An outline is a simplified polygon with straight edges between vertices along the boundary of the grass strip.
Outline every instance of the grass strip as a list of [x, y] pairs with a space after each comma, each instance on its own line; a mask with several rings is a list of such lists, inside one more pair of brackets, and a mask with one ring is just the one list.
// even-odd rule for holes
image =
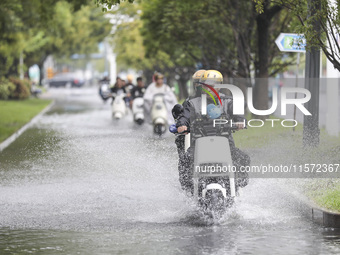
[[36, 98], [32, 98], [25, 100], [0, 100], [0, 142], [2, 142], [12, 135], [27, 123], [38, 114], [46, 107], [51, 103], [51, 100], [40, 99]]

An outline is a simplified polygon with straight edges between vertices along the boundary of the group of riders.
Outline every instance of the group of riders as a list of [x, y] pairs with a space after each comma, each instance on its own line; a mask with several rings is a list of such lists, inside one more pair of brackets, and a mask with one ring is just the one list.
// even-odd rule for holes
[[[136, 79], [137, 85], [133, 85], [133, 79], [132, 75], [127, 75], [127, 83], [119, 77], [116, 78], [116, 82], [110, 89], [113, 100], [111, 101], [113, 102], [116, 96], [125, 93], [124, 101], [132, 107], [133, 100], [140, 97], [144, 99], [144, 108], [146, 112], [150, 112], [154, 94], [164, 94], [165, 103], [167, 107], [169, 113], [168, 124], [171, 124], [173, 122], [173, 118], [171, 116], [171, 109], [173, 105], [177, 104], [177, 99], [175, 95], [171, 89], [168, 85], [164, 83], [164, 75], [160, 73], [155, 73], [153, 77], [153, 82], [146, 87], [141, 76]], [[106, 78], [100, 81], [101, 83], [110, 81]]]
[[[237, 125], [237, 130], [245, 128], [244, 123], [246, 123], [244, 116], [233, 114], [233, 98], [220, 92], [220, 88], [213, 88], [217, 85], [223, 83], [223, 76], [218, 70], [197, 70], [192, 77], [192, 83], [194, 90], [193, 95], [186, 99], [181, 106], [181, 111], [174, 114], [175, 107], [179, 107], [176, 97], [170, 87], [164, 83], [164, 77], [161, 73], [156, 73], [153, 78], [153, 82], [149, 86], [145, 87], [141, 77], [137, 77], [137, 85], [132, 85], [132, 76], [128, 75], [126, 85], [123, 80], [117, 77], [116, 82], [111, 89], [112, 94], [126, 93], [125, 99], [126, 103], [132, 105], [134, 99], [138, 97], [143, 97], [144, 101], [144, 109], [146, 114], [149, 113], [152, 106], [154, 95], [164, 93], [164, 99], [168, 112], [168, 125], [175, 123], [178, 133], [185, 133], [191, 129], [192, 119], [202, 114], [202, 94], [207, 94], [211, 96], [206, 97], [208, 107], [212, 105], [217, 101], [218, 96], [222, 103], [220, 107], [216, 108], [207, 107], [207, 117], [215, 119], [223, 114], [227, 120], [231, 120], [235, 123], [243, 123]], [[184, 135], [177, 135], [175, 141], [179, 157], [178, 171], [179, 169], [179, 178], [182, 188], [189, 193], [193, 193], [193, 189], [192, 172], [191, 167], [193, 160], [192, 150], [185, 150], [184, 141]], [[246, 166], [250, 165], [250, 158], [247, 154], [236, 147], [231, 133], [228, 138], [233, 165], [238, 169], [242, 166]], [[248, 184], [248, 174], [238, 171], [236, 182], [237, 188], [244, 187]], [[218, 93], [212, 93], [213, 91]]]

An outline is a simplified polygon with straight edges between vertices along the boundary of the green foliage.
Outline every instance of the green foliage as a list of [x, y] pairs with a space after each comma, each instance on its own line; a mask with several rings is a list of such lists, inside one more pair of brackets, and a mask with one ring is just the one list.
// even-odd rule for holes
[[[200, 64], [205, 68], [221, 70], [223, 74], [232, 77], [250, 77], [252, 64], [256, 69], [259, 54], [258, 49], [257, 20], [259, 16], [254, 7], [255, 3], [251, 1], [221, 0], [204, 1], [200, 0], [190, 0], [186, 1], [176, 0], [150, 0], [142, 2], [142, 19], [144, 23], [142, 30], [147, 55], [152, 54], [157, 49], [161, 50], [175, 58], [175, 63], [182, 63], [182, 65], [191, 65]], [[292, 22], [292, 15], [287, 11], [281, 14], [281, 7], [276, 11], [271, 7], [276, 7], [273, 1], [258, 0], [259, 8], [263, 11], [268, 10], [276, 17], [269, 21], [269, 28], [268, 45], [269, 57], [266, 61], [271, 75], [281, 71], [288, 65], [293, 61], [282, 62], [281, 58], [277, 58], [281, 53], [273, 42], [280, 32]]]
[[[103, 12], [107, 12], [105, 11], [110, 10], [114, 7], [112, 6], [118, 5], [125, 2], [127, 1], [121, 0], [95, 0], [96, 5], [99, 7], [99, 6], [103, 6], [102, 9]], [[135, 1], [133, 0], [126, 0], [128, 1], [127, 2], [132, 3]]]
[[21, 80], [18, 78], [14, 77], [10, 77], [9, 80], [10, 82], [14, 84], [15, 88], [12, 92], [10, 96], [11, 99], [14, 99], [21, 100], [29, 98], [31, 93], [30, 92], [30, 84], [29, 82], [25, 80]]
[[194, 67], [196, 63], [200, 63], [205, 67], [213, 69], [226, 69], [230, 73], [235, 67], [234, 59], [236, 54], [234, 45], [230, 43], [233, 33], [230, 26], [224, 26], [225, 13], [219, 6], [218, 0], [207, 1], [185, 1], [153, 0], [143, 2], [143, 12], [142, 19], [144, 23], [142, 32], [146, 49], [146, 55], [148, 56], [154, 53], [155, 49], [161, 50], [170, 55], [173, 60], [177, 65]]
[[29, 1], [11, 0], [4, 0], [0, 2], [0, 76], [18, 75], [18, 61], [21, 51], [24, 57], [25, 66], [29, 66], [35, 63], [41, 65], [45, 58], [50, 54], [67, 57], [74, 53], [83, 54], [88, 54], [97, 50], [97, 43], [103, 40], [110, 32], [111, 26], [109, 20], [105, 17], [100, 8], [97, 8], [92, 1], [86, 0], [33, 0]]
[[111, 26], [108, 19], [103, 16], [103, 14], [99, 8], [95, 8], [91, 6], [84, 6], [79, 10], [74, 13], [70, 7], [70, 3], [61, 1], [56, 4], [53, 19], [53, 24], [51, 24], [52, 33], [48, 33], [52, 40], [52, 48], [55, 54], [59, 56], [69, 56], [75, 53], [82, 54], [89, 54], [96, 51], [98, 42], [102, 41], [110, 32]]
[[264, 12], [264, 8], [263, 3], [264, 5], [264, 0], [253, 0], [253, 1], [255, 4], [255, 9], [257, 13], [262, 14]]
[[173, 64], [170, 59], [170, 56], [163, 52], [155, 49], [154, 54], [147, 56], [145, 54], [145, 48], [143, 44], [143, 38], [140, 32], [142, 27], [142, 23], [140, 19], [137, 18], [132, 21], [123, 23], [118, 26], [113, 38], [114, 51], [117, 55], [117, 62], [119, 66], [127, 68], [135, 68], [136, 70], [153, 69], [154, 66], [158, 66], [158, 68], [162, 69], [173, 66]]
[[140, 32], [142, 25], [140, 18], [137, 12], [139, 7], [138, 5], [123, 4], [122, 3], [120, 7], [114, 14], [122, 16], [122, 22], [116, 28], [113, 38], [112, 42], [114, 47], [114, 50], [117, 55], [117, 64], [124, 68], [134, 68], [140, 70], [152, 68], [152, 64], [145, 57], [145, 49], [143, 45], [143, 39]]
[[14, 84], [7, 79], [3, 78], [1, 78], [0, 81], [0, 98], [1, 100], [5, 100], [9, 98], [14, 91], [16, 87]]
[[[287, 9], [291, 15], [295, 16], [299, 22], [294, 24], [292, 32], [303, 34], [307, 42], [306, 50], [308, 51], [314, 48], [321, 48], [327, 58], [334, 66], [334, 67], [340, 71], [340, 47], [338, 41], [338, 37], [340, 30], [339, 1], [335, 1], [334, 6], [329, 0], [319, 0], [309, 1], [309, 5], [307, 0], [281, 0], [276, 2]], [[262, 13], [265, 4], [268, 0], [253, 0], [257, 13]]]
[[265, 37], [269, 45], [264, 49], [268, 51], [266, 59], [260, 63], [259, 56], [263, 55], [259, 50], [257, 27], [257, 19], [260, 15], [254, 10], [255, 3], [251, 1], [223, 0], [213, 0], [209, 1], [199, 0], [149, 0], [137, 2], [133, 4], [123, 3], [112, 13], [116, 14], [118, 25], [114, 35], [115, 52], [117, 53], [117, 60], [120, 67], [133, 67], [137, 69], [162, 69], [173, 76], [178, 75], [182, 81], [180, 86], [185, 88], [185, 82], [198, 66], [208, 69], [216, 69], [221, 71], [225, 77], [240, 77], [249, 78], [251, 73], [251, 66], [255, 67], [255, 74], [258, 75], [259, 66], [264, 66], [269, 70], [263, 73], [273, 75], [281, 71], [294, 62], [292, 57], [284, 60], [280, 57], [281, 53], [273, 42], [280, 32], [292, 22], [292, 15], [278, 7], [272, 0], [260, 1], [264, 15], [270, 14], [272, 18], [267, 21], [269, 25], [268, 31], [269, 35]]
[[114, 50], [117, 55], [117, 63], [120, 68], [123, 69], [133, 68], [137, 70], [143, 70], [146, 72], [153, 72], [155, 70], [165, 72], [169, 71], [180, 64], [173, 62], [176, 60], [170, 55], [158, 48], [155, 48], [151, 54], [146, 54], [144, 43], [147, 39], [141, 32], [143, 28], [143, 21], [141, 20], [142, 6], [137, 3], [133, 4], [126, 3], [122, 3], [117, 10], [112, 13], [118, 17], [118, 24], [114, 33], [112, 42], [114, 47]]

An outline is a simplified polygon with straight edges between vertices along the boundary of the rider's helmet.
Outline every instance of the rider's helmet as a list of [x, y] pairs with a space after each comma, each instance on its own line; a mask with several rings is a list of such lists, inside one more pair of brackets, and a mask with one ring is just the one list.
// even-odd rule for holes
[[158, 79], [163, 79], [164, 77], [164, 75], [160, 73], [156, 73], [154, 76], [156, 82], [157, 80]]
[[203, 73], [203, 74], [200, 78], [200, 79], [199, 83], [202, 85], [207, 84], [213, 86], [217, 84], [222, 84], [223, 82], [223, 76], [219, 71], [215, 70], [208, 70]]
[[213, 93], [213, 91], [209, 88], [213, 87], [218, 84], [222, 84], [223, 82], [223, 77], [221, 73], [219, 71], [215, 70], [209, 70], [204, 72], [200, 79], [199, 83], [201, 90], [205, 93], [209, 94], [209, 96], [213, 97], [214, 103], [213, 105], [212, 103], [207, 105], [207, 116], [212, 119], [215, 119], [221, 116], [222, 111], [220, 107], [217, 102], [219, 101], [215, 99], [218, 96], [214, 93], [217, 92], [218, 94], [219, 89], [215, 88]]
[[196, 92], [200, 92], [199, 93], [203, 90], [209, 89], [208, 86], [204, 86], [204, 84], [210, 85], [213, 86], [217, 84], [222, 84], [223, 82], [223, 76], [219, 71], [215, 70], [206, 70], [208, 71], [204, 71], [204, 72], [201, 76], [199, 82], [198, 80], [196, 87], [195, 85], [196, 94], [199, 94]]
[[128, 73], [127, 78], [128, 82], [131, 83], [132, 83], [133, 79], [133, 75], [129, 74]]
[[198, 83], [201, 77], [204, 73], [206, 70], [202, 69], [197, 71], [193, 74], [192, 78], [194, 83]]
[[209, 90], [208, 86], [204, 86], [204, 84], [212, 85], [213, 86], [217, 84], [222, 84], [223, 82], [223, 77], [221, 73], [219, 71], [215, 70], [199, 70], [193, 75], [192, 80], [194, 96], [196, 97], [201, 95], [202, 91]]
[[201, 90], [197, 90], [197, 87], [200, 86], [199, 81], [201, 77], [206, 70], [202, 69], [197, 71], [192, 75], [191, 82], [191, 86], [192, 90], [190, 90], [191, 96], [200, 96], [200, 94]]

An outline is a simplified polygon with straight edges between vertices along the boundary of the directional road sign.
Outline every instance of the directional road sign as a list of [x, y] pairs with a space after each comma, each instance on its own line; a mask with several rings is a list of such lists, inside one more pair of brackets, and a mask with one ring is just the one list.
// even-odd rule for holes
[[275, 41], [280, 50], [280, 51], [289, 52], [305, 52], [306, 42], [306, 40], [303, 35], [299, 34], [283, 33], [281, 33]]

